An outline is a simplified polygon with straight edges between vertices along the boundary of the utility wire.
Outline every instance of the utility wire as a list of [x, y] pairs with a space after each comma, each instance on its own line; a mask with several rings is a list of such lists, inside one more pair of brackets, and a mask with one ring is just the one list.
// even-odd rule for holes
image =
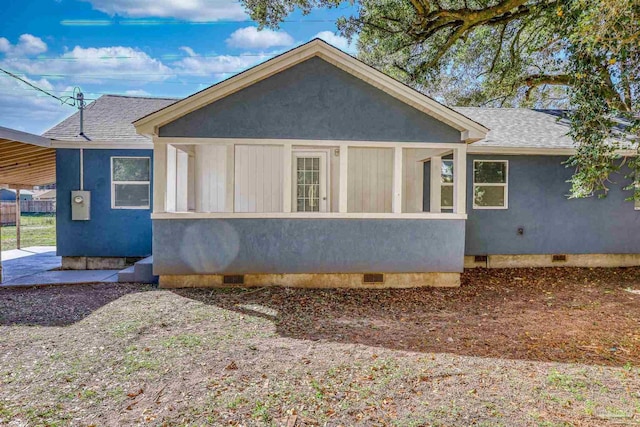
[[[18, 80], [34, 89], [47, 95], [59, 101], [64, 104], [71, 106], [76, 106], [75, 101], [75, 97], [71, 97], [61, 98], [44, 89], [41, 88], [24, 79], [19, 76], [1, 68], [0, 67], [0, 71]], [[73, 99], [72, 103], [69, 102], [69, 99]], [[75, 95], [75, 89], [74, 92]]]

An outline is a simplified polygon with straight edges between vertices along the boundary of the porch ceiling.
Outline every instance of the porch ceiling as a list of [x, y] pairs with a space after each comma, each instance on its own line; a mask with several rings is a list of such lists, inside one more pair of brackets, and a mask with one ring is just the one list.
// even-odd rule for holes
[[15, 188], [30, 188], [36, 185], [54, 183], [56, 179], [55, 149], [51, 148], [51, 140], [35, 135], [11, 129], [0, 127], [0, 185]]

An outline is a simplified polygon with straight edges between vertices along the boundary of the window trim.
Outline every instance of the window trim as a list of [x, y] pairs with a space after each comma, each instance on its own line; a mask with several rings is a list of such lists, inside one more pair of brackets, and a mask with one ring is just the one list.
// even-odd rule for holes
[[[111, 192], [111, 209], [115, 209], [122, 210], [120, 209], [135, 210], [147, 210], [151, 208], [151, 169], [152, 165], [150, 156], [112, 156], [110, 159], [110, 170]], [[149, 164], [149, 180], [145, 181], [115, 181], [113, 173], [114, 165], [114, 159], [146, 159]], [[116, 206], [116, 202], [115, 191], [116, 185], [121, 185], [126, 184], [148, 185], [148, 198], [149, 202], [145, 207], [144, 205], [138, 206]]]
[[[476, 159], [475, 159], [473, 160], [472, 181], [472, 208], [479, 210], [504, 210], [508, 209], [509, 191], [508, 193], [509, 175], [509, 160]], [[505, 183], [476, 183], [475, 179], [476, 163], [486, 163], [505, 163]], [[475, 191], [476, 186], [487, 186], [504, 187], [504, 206], [476, 206]]]
[[640, 183], [635, 183], [634, 186], [634, 210], [636, 211], [640, 211], [640, 200], [636, 198], [636, 193], [640, 192]]

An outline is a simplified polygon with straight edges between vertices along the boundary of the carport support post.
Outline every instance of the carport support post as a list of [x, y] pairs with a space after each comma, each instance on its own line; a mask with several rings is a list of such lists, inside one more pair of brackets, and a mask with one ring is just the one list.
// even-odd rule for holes
[[21, 249], [20, 238], [20, 219], [21, 213], [20, 194], [20, 190], [18, 187], [16, 190], [16, 244], [17, 249]]

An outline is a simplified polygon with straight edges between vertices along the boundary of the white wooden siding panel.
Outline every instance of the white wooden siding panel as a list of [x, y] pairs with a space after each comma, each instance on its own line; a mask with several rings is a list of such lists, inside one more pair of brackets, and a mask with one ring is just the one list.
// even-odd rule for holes
[[283, 155], [282, 147], [278, 146], [236, 145], [235, 156], [235, 212], [282, 212], [283, 179], [282, 181]]
[[199, 212], [225, 212], [226, 178], [227, 180], [226, 161], [226, 147], [218, 145], [198, 145], [195, 147], [196, 203], [196, 210]]
[[348, 157], [348, 212], [391, 212], [392, 206], [393, 166], [393, 149], [387, 148], [370, 148], [350, 147]]

